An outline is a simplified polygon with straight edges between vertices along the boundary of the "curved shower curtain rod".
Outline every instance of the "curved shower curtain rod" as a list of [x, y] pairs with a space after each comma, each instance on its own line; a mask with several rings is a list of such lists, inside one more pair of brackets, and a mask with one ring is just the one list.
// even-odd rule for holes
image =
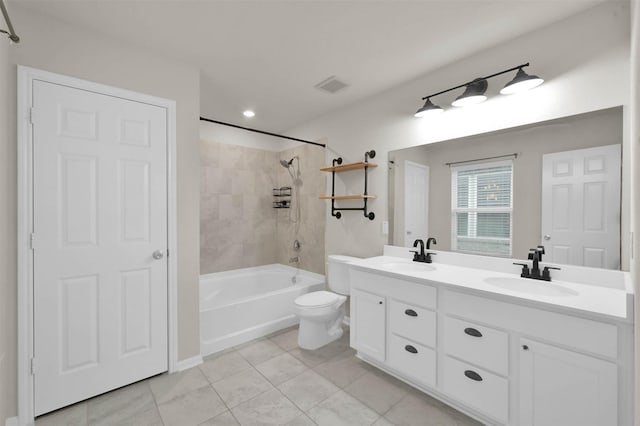
[[8, 12], [4, 3], [4, 0], [0, 0], [0, 8], [1, 10], [8, 28], [8, 31], [0, 29], [0, 32], [7, 34], [10, 40], [15, 43], [19, 43], [20, 39], [18, 35], [16, 34], [10, 19]]
[[265, 131], [250, 128], [230, 123], [209, 119], [201, 116], [199, 120], [213, 123], [227, 126], [258, 133], [290, 140], [318, 146], [326, 148], [326, 145], [319, 143], [305, 140], [287, 136]]

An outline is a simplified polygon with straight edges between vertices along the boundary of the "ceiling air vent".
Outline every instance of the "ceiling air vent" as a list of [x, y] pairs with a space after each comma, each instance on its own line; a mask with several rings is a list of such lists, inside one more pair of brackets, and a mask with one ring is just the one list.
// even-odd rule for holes
[[328, 78], [315, 85], [314, 87], [332, 94], [337, 92], [342, 89], [343, 89], [349, 85], [339, 80], [334, 76]]

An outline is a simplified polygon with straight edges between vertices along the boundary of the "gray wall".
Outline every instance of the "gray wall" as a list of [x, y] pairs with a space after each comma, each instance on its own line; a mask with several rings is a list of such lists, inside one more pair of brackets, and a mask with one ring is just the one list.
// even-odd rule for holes
[[10, 144], [6, 147], [3, 138], [0, 170], [5, 174], [0, 190], [3, 207], [2, 224], [4, 237], [2, 243], [9, 245], [2, 248], [3, 278], [8, 280], [7, 286], [3, 285], [0, 301], [0, 313], [8, 318], [2, 318], [2, 327], [8, 327], [9, 354], [6, 365], [1, 368], [10, 371], [8, 381], [3, 376], [1, 382], [9, 391], [6, 416], [16, 415], [16, 362], [13, 353], [16, 347], [16, 262], [15, 258], [16, 244], [16, 161], [15, 134], [16, 65], [20, 64], [135, 91], [175, 100], [177, 104], [177, 176], [178, 236], [178, 358], [182, 360], [200, 354], [198, 305], [199, 259], [199, 122], [199, 72], [197, 68], [165, 59], [161, 56], [131, 47], [126, 42], [110, 39], [78, 27], [22, 9], [16, 2], [11, 4], [11, 17], [21, 37], [20, 45], [10, 47], [10, 94], [0, 97], [1, 101], [9, 100]]
[[[584, 12], [479, 52], [344, 108], [336, 110], [289, 130], [286, 134], [297, 137], [328, 140], [328, 158], [342, 156], [346, 162], [361, 161], [365, 150], [376, 149], [375, 163], [385, 164], [389, 151], [500, 130], [628, 104], [629, 94], [629, 4], [624, 2], [604, 2]], [[370, 221], [355, 213], [347, 213], [339, 220], [328, 218], [326, 236], [327, 253], [360, 256], [374, 256], [382, 253], [383, 245], [388, 243], [388, 236], [381, 232], [381, 222], [388, 220], [387, 167], [379, 167], [369, 172], [369, 192], [378, 196], [369, 205], [376, 215], [375, 221]], [[468, 108], [449, 108], [445, 113], [431, 119], [415, 119], [413, 114], [421, 105], [420, 97], [455, 85], [480, 75], [487, 75], [523, 62], [531, 61], [530, 72], [544, 77], [547, 82], [535, 90], [516, 96], [500, 96], [498, 91], [513, 75], [506, 75], [490, 80], [487, 102]], [[362, 180], [345, 174], [340, 177], [343, 192], [356, 193], [361, 190]], [[437, 103], [446, 106], [460, 93], [455, 91], [437, 98]]]
[[[396, 160], [396, 191], [400, 193], [397, 181], [402, 181], [403, 160], [409, 160], [428, 165], [430, 169], [428, 233], [438, 240], [437, 249], [450, 250], [451, 242], [451, 169], [445, 163], [518, 153], [518, 158], [514, 159], [513, 180], [513, 258], [524, 258], [529, 248], [540, 243], [541, 227], [541, 208], [542, 154], [623, 143], [623, 115], [620, 107], [538, 124], [519, 129], [512, 129], [489, 135], [475, 136], [391, 152], [390, 156]], [[395, 217], [403, 217], [403, 204], [395, 202]], [[626, 246], [622, 262], [623, 269], [628, 270], [629, 262]], [[623, 235], [629, 230], [628, 221], [621, 226]], [[628, 207], [628, 201], [624, 198], [623, 204]]]
[[0, 237], [0, 292], [0, 424], [4, 424], [5, 418], [16, 415], [16, 312], [15, 308], [16, 302], [16, 250], [15, 246], [16, 236], [15, 226], [16, 214], [15, 187], [16, 183], [14, 138], [9, 136], [9, 118], [8, 109], [13, 100], [9, 95], [9, 88], [10, 84], [8, 58], [9, 42], [5, 34], [0, 34], [0, 164]]

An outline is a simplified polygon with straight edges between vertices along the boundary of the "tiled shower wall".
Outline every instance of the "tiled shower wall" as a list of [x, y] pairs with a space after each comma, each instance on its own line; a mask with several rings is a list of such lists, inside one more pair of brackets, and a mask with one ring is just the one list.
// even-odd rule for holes
[[[296, 265], [288, 261], [294, 257], [299, 257], [299, 268], [321, 274], [325, 274], [325, 241], [326, 201], [319, 199], [319, 195], [326, 192], [325, 188], [327, 174], [319, 170], [324, 164], [325, 154], [322, 148], [311, 145], [306, 145], [283, 151], [278, 154], [280, 159], [288, 161], [295, 156], [300, 157], [293, 162], [297, 186], [293, 189], [298, 191], [301, 215], [298, 223], [294, 223], [291, 219], [295, 214], [295, 204], [289, 209], [277, 209], [276, 235], [278, 252], [278, 263]], [[278, 181], [281, 186], [293, 186], [291, 176], [287, 170], [278, 164]], [[296, 239], [300, 242], [301, 248], [298, 253], [293, 248], [293, 244]]]
[[208, 141], [201, 141], [201, 185], [200, 222], [201, 236], [200, 240], [201, 274], [275, 263], [277, 249], [275, 241], [276, 218], [274, 209], [270, 208], [272, 188], [276, 182], [277, 153], [267, 151]]
[[[275, 263], [289, 264], [291, 257], [299, 256], [300, 268], [324, 274], [324, 226], [326, 205], [317, 197], [325, 189], [325, 175], [318, 170], [323, 165], [324, 153], [320, 147], [304, 146], [277, 153], [270, 151], [210, 141], [201, 140], [201, 197], [200, 210], [201, 248], [200, 253], [201, 274]], [[300, 187], [301, 219], [298, 227], [291, 223], [289, 215], [292, 209], [273, 209], [272, 189], [291, 185], [291, 178], [286, 169], [279, 164], [280, 159], [290, 160], [295, 155], [300, 156]], [[300, 252], [293, 251], [293, 242], [296, 238], [302, 243]]]

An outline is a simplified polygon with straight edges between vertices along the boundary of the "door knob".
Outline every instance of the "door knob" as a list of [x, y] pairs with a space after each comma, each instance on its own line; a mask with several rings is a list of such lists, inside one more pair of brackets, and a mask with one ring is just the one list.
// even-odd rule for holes
[[160, 250], [157, 250], [153, 252], [152, 257], [157, 260], [158, 260], [162, 259], [164, 255]]
[[544, 240], [550, 240], [551, 238], [551, 236], [547, 234], [543, 236]]

